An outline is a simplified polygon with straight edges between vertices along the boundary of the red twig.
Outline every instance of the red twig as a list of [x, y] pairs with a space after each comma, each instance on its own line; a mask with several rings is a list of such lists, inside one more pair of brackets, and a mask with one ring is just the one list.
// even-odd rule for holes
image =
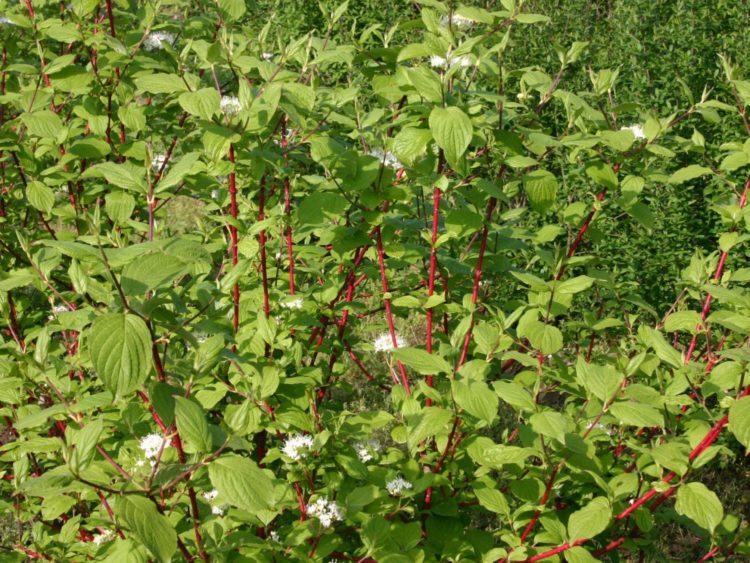
[[[232, 169], [229, 175], [230, 211], [231, 216], [234, 222], [230, 226], [230, 239], [232, 260], [232, 264], [236, 266], [238, 262], [238, 237], [236, 224], [237, 218], [237, 196], [234, 146], [230, 145], [229, 150], [229, 159], [232, 164]], [[233, 326], [235, 334], [238, 330], [239, 324], [239, 308], [240, 296], [239, 283], [235, 282], [233, 289]]]
[[[497, 199], [492, 196], [488, 202], [485, 217], [485, 223], [482, 230], [479, 253], [475, 270], [471, 302], [474, 307], [477, 302], [479, 289], [482, 273], [483, 262], [486, 250], [489, 228], [489, 224], [497, 203]], [[466, 361], [473, 331], [474, 320], [472, 311], [472, 320], [465, 336], [461, 355], [458, 363], [456, 367], [457, 372]]]
[[[436, 243], [438, 235], [441, 192], [439, 187], [435, 186], [433, 192], [433, 208], [430, 257], [429, 267], [428, 290], [428, 298], [432, 297], [434, 293], [435, 281], [437, 262], [437, 252]], [[426, 312], [426, 351], [431, 354], [433, 349], [433, 317], [434, 307], [429, 307]], [[444, 153], [441, 148], [439, 155], [437, 170], [438, 175], [442, 174]], [[429, 374], [426, 381], [429, 387], [433, 387], [433, 375]], [[431, 399], [428, 397], [426, 400], [427, 407], [431, 405]]]
[[[296, 290], [295, 285], [293, 248], [293, 235], [291, 223], [291, 207], [290, 184], [289, 177], [286, 172], [283, 180], [284, 190], [284, 202], [287, 225], [285, 231], [288, 260], [289, 276], [289, 287], [290, 295], [294, 295]], [[284, 167], [288, 168], [289, 163], [288, 146], [288, 142], [286, 126], [287, 122], [286, 115], [281, 120], [281, 140], [280, 145], [283, 151]]]
[[[728, 255], [728, 251], [722, 251], [720, 257], [715, 273], [712, 280], [715, 284], [720, 280]], [[703, 323], [707, 317], [710, 310], [710, 306], [712, 299], [712, 294], [707, 292], [701, 312], [701, 323]], [[699, 332], [696, 331], [691, 340], [685, 355], [685, 364], [691, 360], [696, 344]], [[739, 203], [739, 208], [742, 209], [747, 203], [748, 190], [750, 189], [750, 177], [745, 184]]]
[[[398, 345], [391, 305], [391, 300], [387, 295], [389, 291], [385, 265], [383, 246], [380, 225], [375, 230], [377, 249], [382, 287], [385, 296], [384, 302], [386, 313], [386, 317], [393, 347], [398, 349]], [[405, 389], [407, 395], [411, 395], [411, 390], [405, 368], [401, 362], [397, 359], [397, 363], [401, 377], [401, 382]]]

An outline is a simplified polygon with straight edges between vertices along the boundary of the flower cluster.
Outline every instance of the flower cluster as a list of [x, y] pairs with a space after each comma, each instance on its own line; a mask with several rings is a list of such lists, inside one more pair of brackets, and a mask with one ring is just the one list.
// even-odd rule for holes
[[[394, 349], [393, 340], [391, 337], [390, 333], [382, 333], [373, 343], [376, 352], [387, 352]], [[401, 348], [408, 345], [407, 341], [400, 336], [396, 334], [396, 348]]]
[[165, 439], [161, 434], [153, 433], [142, 438], [139, 443], [140, 448], [148, 459], [154, 459], [162, 448], [163, 443], [165, 449], [169, 446]]
[[397, 496], [401, 495], [404, 491], [409, 490], [413, 488], [413, 484], [402, 477], [399, 476], [394, 479], [386, 483], [386, 488], [389, 494], [393, 496]]
[[219, 505], [214, 505], [213, 502], [218, 496], [218, 491], [214, 488], [213, 490], [204, 492], [202, 495], [205, 500], [211, 505], [211, 510], [214, 515], [222, 516], [226, 509], [227, 505], [223, 504]]
[[435, 55], [430, 57], [430, 65], [434, 68], [449, 69], [457, 66], [465, 68], [473, 65], [472, 58], [467, 55], [454, 56], [450, 52], [444, 57]]
[[376, 452], [382, 447], [379, 441], [375, 439], [371, 439], [367, 443], [361, 442], [357, 442], [354, 444], [354, 448], [360, 460], [365, 463], [373, 459], [372, 451]]
[[394, 154], [389, 151], [384, 151], [379, 148], [374, 148], [368, 153], [372, 156], [375, 157], [379, 160], [386, 166], [396, 169], [399, 169], [403, 167], [403, 165]]
[[287, 456], [295, 460], [301, 459], [302, 455], [301, 450], [308, 450], [313, 448], [313, 438], [308, 435], [295, 434], [287, 438], [282, 448], [282, 452]]
[[464, 30], [469, 29], [474, 26], [474, 21], [466, 17], [453, 13], [450, 17], [446, 16], [443, 16], [440, 21], [440, 25], [444, 27], [453, 27]]
[[175, 41], [175, 36], [170, 33], [163, 31], [157, 31], [149, 34], [145, 39], [143, 43], [144, 48], [148, 51], [160, 50], [166, 45], [164, 44], [173, 45]]
[[94, 536], [93, 540], [92, 540], [95, 545], [99, 546], [105, 543], [113, 540], [115, 535], [112, 530], [106, 530], [101, 533]]
[[306, 512], [309, 516], [317, 518], [323, 527], [328, 528], [335, 522], [343, 519], [343, 513], [337, 502], [328, 500], [326, 497], [319, 497], [316, 501], [310, 504], [306, 508]]
[[232, 96], [222, 96], [220, 102], [220, 108], [223, 114], [230, 118], [238, 114], [242, 109], [242, 105], [238, 97]]
[[646, 139], [645, 131], [642, 125], [638, 124], [627, 126], [620, 129], [624, 131], [627, 130], [631, 132], [637, 140], [641, 140]]
[[298, 298], [291, 301], [281, 303], [282, 307], [289, 309], [301, 309], [303, 305], [303, 300], [302, 298]]
[[167, 159], [166, 154], [153, 154], [151, 161], [151, 166], [154, 171], [158, 172], [161, 170]]

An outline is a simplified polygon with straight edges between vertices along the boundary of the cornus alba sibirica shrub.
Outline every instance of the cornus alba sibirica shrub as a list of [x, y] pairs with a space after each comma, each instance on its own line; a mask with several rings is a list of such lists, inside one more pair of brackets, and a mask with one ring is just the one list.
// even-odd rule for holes
[[[703, 96], [664, 116], [617, 98], [615, 70], [592, 71], [589, 91], [566, 91], [565, 73], [576, 67], [584, 42], [553, 51], [548, 68], [505, 66], [519, 27], [544, 25], [546, 16], [526, 12], [521, 1], [501, 0], [492, 11], [423, 0], [403, 30], [354, 26], [333, 37], [347, 4], [326, 13], [328, 28], [294, 39], [267, 25], [259, 35], [247, 32], [259, 16], [242, 1], [143, 3], [73, 1], [64, 5], [27, 0], [4, 7], [0, 105], [0, 298], [2, 325], [0, 348], [0, 513], [8, 522], [0, 539], [6, 560], [95, 561], [539, 561], [651, 556], [667, 530], [681, 527], [704, 560], [748, 554], [746, 522], [726, 508], [700, 476], [723, 468], [750, 444], [748, 270], [737, 266], [747, 240], [748, 109], [750, 87], [725, 60], [727, 99]], [[603, 215], [642, 225], [643, 236], [656, 236], [648, 201], [665, 185], [714, 186], [720, 196], [699, 213], [714, 214], [721, 231], [714, 252], [697, 252], [684, 269], [681, 292], [668, 312], [651, 310], [638, 287], [622, 283], [597, 251], [596, 221]], [[712, 139], [700, 129], [721, 119], [736, 126], [732, 139]]]

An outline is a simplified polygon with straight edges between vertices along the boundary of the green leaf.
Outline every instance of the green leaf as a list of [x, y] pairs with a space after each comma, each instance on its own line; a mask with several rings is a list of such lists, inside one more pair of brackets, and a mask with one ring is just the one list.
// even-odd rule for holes
[[523, 184], [524, 190], [531, 205], [534, 210], [542, 214], [547, 212], [554, 204], [558, 187], [558, 183], [556, 178], [553, 174], [546, 170], [539, 169], [529, 172], [523, 176]]
[[179, 396], [175, 396], [175, 416], [178, 432], [193, 452], [204, 453], [210, 452], [212, 448], [212, 443], [208, 425], [204, 415], [201, 406], [189, 399]]
[[140, 256], [126, 265], [122, 272], [121, 282], [124, 292], [129, 295], [143, 295], [147, 292], [171, 285], [177, 278], [186, 273], [187, 269], [186, 264], [174, 256], [161, 252], [155, 252]]
[[209, 464], [209, 477], [212, 484], [219, 492], [220, 496], [230, 504], [251, 513], [259, 511], [272, 510], [276, 507], [273, 482], [264, 471], [259, 468], [256, 463], [247, 458], [234, 455], [226, 455], [215, 460]]
[[329, 219], [338, 217], [349, 207], [349, 203], [346, 198], [338, 194], [330, 192], [315, 192], [302, 200], [297, 209], [297, 213], [299, 221], [306, 224], [315, 225], [325, 224]]
[[538, 433], [548, 437], [553, 438], [561, 442], [564, 442], [566, 431], [572, 430], [572, 423], [567, 417], [560, 413], [549, 411], [541, 413], [537, 413], [531, 416], [529, 420], [533, 430]]
[[497, 417], [498, 413], [499, 399], [484, 382], [472, 380], [466, 381], [453, 381], [452, 385], [454, 398], [460, 407], [470, 414], [489, 424], [491, 424]]
[[521, 465], [529, 457], [536, 454], [533, 449], [514, 446], [510, 446], [495, 444], [482, 450], [475, 461], [480, 464], [497, 470], [508, 464], [516, 464]]
[[192, 115], [199, 117], [208, 121], [215, 113], [219, 111], [220, 103], [220, 97], [215, 88], [204, 88], [194, 92], [187, 92], [180, 95], [178, 99], [179, 103], [184, 110]]
[[88, 345], [93, 366], [106, 388], [117, 397], [123, 397], [143, 384], [151, 368], [151, 340], [148, 328], [142, 319], [132, 314], [110, 313], [98, 317], [91, 326], [88, 338]]
[[589, 363], [581, 356], [579, 356], [576, 365], [576, 372], [578, 381], [591, 393], [603, 402], [605, 402], [611, 399], [622, 383], [623, 377], [615, 368], [609, 365], [601, 365]]
[[108, 193], [105, 197], [105, 210], [107, 214], [114, 223], [121, 225], [127, 222], [130, 218], [135, 207], [135, 199], [130, 193], [122, 191], [115, 191]]
[[474, 493], [478, 500], [481, 506], [493, 512], [500, 514], [509, 514], [510, 511], [508, 503], [504, 495], [499, 490], [487, 487], [478, 486], [474, 488]]
[[513, 407], [517, 410], [523, 410], [534, 411], [536, 407], [532, 397], [519, 383], [512, 381], [498, 381], [493, 383], [493, 387], [499, 398]]
[[34, 208], [47, 214], [50, 213], [54, 205], [55, 196], [53, 191], [43, 183], [38, 181], [32, 181], [27, 184], [26, 192], [27, 198], [29, 202]]
[[724, 516], [724, 511], [721, 502], [716, 494], [710, 490], [702, 483], [694, 482], [683, 485], [679, 488], [676, 497], [675, 509], [677, 513], [687, 517], [694, 521], [697, 525], [713, 533], [716, 528], [721, 522]]
[[410, 451], [415, 452], [420, 443], [427, 438], [445, 430], [445, 427], [449, 424], [453, 417], [452, 413], [444, 409], [436, 407], [427, 407], [419, 413], [408, 418], [408, 428], [409, 430], [407, 442]]
[[401, 130], [394, 139], [393, 146], [393, 152], [401, 162], [411, 165], [424, 153], [428, 144], [432, 139], [432, 134], [430, 130], [426, 129], [412, 127], [408, 127]]
[[615, 402], [608, 411], [619, 420], [623, 424], [647, 428], [656, 427], [664, 427], [664, 421], [663, 414], [654, 407], [646, 404], [633, 401]]
[[103, 429], [102, 419], [97, 419], [90, 422], [82, 429], [77, 432], [73, 441], [73, 449], [70, 461], [71, 471], [77, 475], [87, 467], [93, 459], [98, 441]]
[[145, 546], [157, 560], [163, 563], [170, 562], [177, 548], [177, 533], [167, 517], [159, 513], [154, 503], [148, 499], [140, 496], [129, 495], [118, 497], [115, 507], [117, 517], [129, 529], [133, 536]]
[[236, 21], [244, 15], [246, 11], [246, 0], [218, 0], [218, 5], [223, 17], [227, 21]]
[[155, 191], [157, 193], [161, 192], [179, 184], [190, 172], [194, 164], [198, 161], [199, 153], [193, 152], [185, 155], [175, 164], [172, 165], [165, 177], [160, 180], [157, 185]]
[[555, 291], [560, 294], [574, 294], [579, 293], [588, 289], [593, 285], [594, 279], [585, 275], [581, 275], [571, 279], [560, 282]]
[[669, 315], [665, 321], [664, 327], [667, 332], [681, 331], [696, 332], [701, 324], [701, 319], [700, 314], [694, 311], [678, 311]]
[[586, 168], [586, 174], [593, 180], [609, 189], [616, 189], [618, 185], [618, 180], [616, 175], [610, 166], [604, 162], [598, 161]]
[[540, 321], [532, 321], [526, 324], [525, 330], [525, 334], [534, 348], [540, 351], [544, 354], [553, 354], [561, 350], [563, 346], [563, 337], [562, 333], [558, 328]]
[[571, 515], [568, 522], [568, 539], [569, 543], [573, 543], [578, 540], [592, 538], [606, 530], [612, 517], [612, 510], [608, 500], [603, 497], [596, 497], [585, 506]]
[[746, 396], [734, 402], [730, 408], [729, 413], [729, 429], [741, 444], [750, 449], [750, 397]]
[[139, 91], [145, 91], [154, 94], [168, 94], [186, 91], [188, 88], [184, 81], [176, 74], [152, 73], [134, 79], [134, 81]]
[[443, 108], [437, 107], [431, 111], [429, 118], [429, 127], [438, 146], [443, 149], [446, 158], [450, 164], [455, 166], [470, 144], [473, 132], [473, 128], [470, 118], [458, 107]]
[[439, 373], [452, 373], [452, 367], [448, 362], [438, 355], [429, 353], [421, 349], [407, 347], [394, 349], [391, 353], [393, 357], [419, 373], [425, 375], [431, 375]]
[[438, 74], [433, 70], [423, 65], [412, 68], [404, 68], [408, 80], [420, 96], [433, 103], [441, 103], [443, 96], [443, 87], [442, 82]]
[[93, 166], [88, 169], [82, 174], [82, 178], [101, 177], [111, 184], [124, 189], [144, 193], [146, 192], [146, 186], [143, 173], [137, 173], [130, 167], [112, 162], [105, 162]]
[[711, 169], [700, 165], [690, 165], [673, 173], [669, 178], [668, 182], [671, 184], [680, 184], [694, 179], [703, 176], [713, 173]]
[[43, 110], [36, 112], [22, 114], [21, 119], [25, 125], [30, 135], [37, 137], [56, 140], [63, 127], [63, 122], [58, 114], [48, 110]]

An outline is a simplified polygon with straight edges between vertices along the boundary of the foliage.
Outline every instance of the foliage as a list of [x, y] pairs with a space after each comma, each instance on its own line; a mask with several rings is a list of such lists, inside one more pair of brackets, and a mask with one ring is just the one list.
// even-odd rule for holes
[[[732, 262], [747, 238], [750, 83], [724, 58], [724, 86], [657, 110], [637, 95], [626, 101], [614, 96], [626, 72], [600, 65], [579, 81], [586, 45], [575, 41], [558, 48], [550, 69], [525, 58], [520, 39], [550, 20], [520, 1], [506, 0], [487, 9], [428, 1], [396, 29], [360, 25], [346, 3], [324, 6], [318, 30], [293, 37], [276, 34], [273, 20], [251, 35], [258, 14], [239, 1], [129, 5], [75, 0], [66, 8], [29, 1], [5, 13], [1, 140], [2, 160], [0, 413], [4, 419], [0, 508], [15, 515], [17, 537], [6, 546], [16, 560], [176, 560], [535, 561], [560, 557], [583, 562], [618, 551], [650, 553], [667, 525], [681, 525], [695, 534], [707, 557], [750, 552], [746, 521], [729, 510], [698, 471], [723, 466], [750, 444], [747, 270]], [[654, 289], [617, 276], [617, 233], [613, 226], [688, 254], [671, 308], [641, 295]], [[692, 251], [692, 243], [658, 236], [651, 200], [665, 186], [674, 197], [695, 184], [712, 188], [697, 220], [720, 231], [713, 252]]]

